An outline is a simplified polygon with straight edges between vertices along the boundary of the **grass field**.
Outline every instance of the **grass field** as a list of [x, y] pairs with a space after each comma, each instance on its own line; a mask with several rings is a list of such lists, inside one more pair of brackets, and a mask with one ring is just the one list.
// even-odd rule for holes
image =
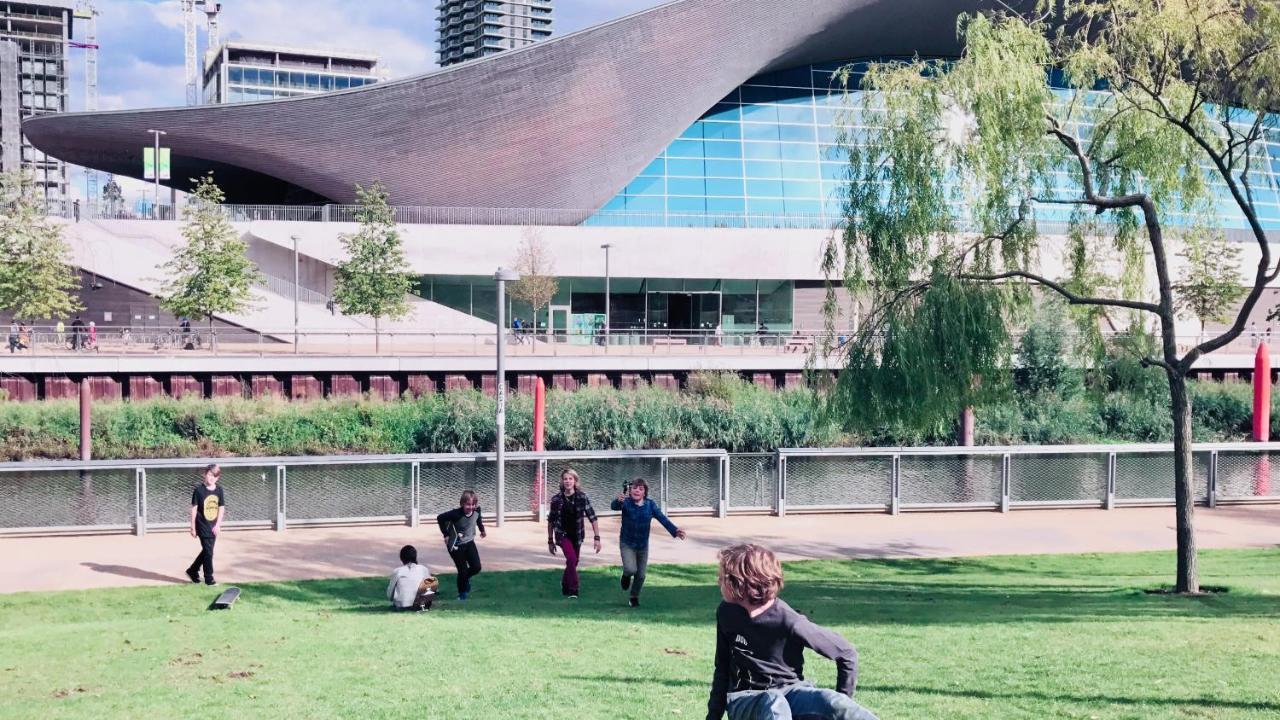
[[[654, 567], [640, 609], [627, 609], [614, 571], [587, 570], [578, 602], [559, 598], [557, 574], [543, 571], [482, 574], [466, 606], [449, 603], [427, 614], [394, 614], [384, 610], [382, 578], [247, 585], [233, 611], [207, 612], [214, 593], [202, 585], [0, 596], [0, 717], [5, 718], [570, 718], [703, 718], [712, 660], [713, 614], [718, 597], [712, 566]], [[838, 628], [858, 646], [861, 657], [858, 700], [885, 718], [1280, 718], [1280, 550], [1204, 552], [1203, 581], [1231, 588], [1227, 594], [1193, 599], [1144, 594], [1169, 578], [1174, 559], [1168, 554], [791, 563], [783, 598], [818, 622]], [[810, 677], [829, 687], [834, 675], [832, 664], [809, 654]]]

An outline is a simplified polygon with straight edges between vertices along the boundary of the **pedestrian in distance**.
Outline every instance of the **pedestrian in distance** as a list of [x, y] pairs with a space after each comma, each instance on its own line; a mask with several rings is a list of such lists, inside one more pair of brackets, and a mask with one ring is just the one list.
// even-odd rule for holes
[[97, 351], [98, 350], [97, 339], [97, 328], [94, 321], [90, 321], [88, 325], [88, 331], [87, 348]]
[[221, 473], [220, 467], [216, 464], [210, 464], [205, 468], [202, 479], [202, 483], [193, 489], [190, 514], [190, 534], [201, 542], [201, 551], [185, 572], [193, 584], [201, 582], [199, 573], [202, 568], [205, 585], [216, 585], [213, 561], [215, 543], [226, 514], [226, 506], [223, 488], [218, 485]]
[[392, 572], [387, 591], [387, 598], [392, 604], [393, 609], [400, 611], [425, 611], [431, 608], [438, 586], [438, 580], [433, 576], [427, 566], [419, 564], [416, 547], [407, 544], [400, 550], [399, 557], [402, 564]]
[[566, 468], [561, 475], [561, 489], [550, 501], [548, 524], [548, 550], [554, 556], [558, 548], [564, 553], [565, 569], [562, 576], [562, 594], [570, 599], [578, 599], [580, 590], [580, 579], [577, 569], [582, 545], [585, 539], [585, 527], [589, 523], [592, 529], [594, 551], [598, 554], [602, 548], [596, 513], [589, 499], [579, 488], [579, 477], [576, 471]]
[[471, 588], [471, 579], [481, 572], [481, 562], [476, 542], [477, 532], [480, 538], [487, 537], [477, 496], [473, 490], [467, 490], [462, 493], [458, 508], [437, 515], [437, 523], [444, 537], [446, 550], [453, 561], [457, 570], [457, 588], [459, 601], [467, 601]]
[[63, 348], [66, 347], [65, 323], [60, 318], [55, 325], [56, 341], [59, 348]]
[[19, 323], [19, 329], [18, 336], [20, 349], [29, 349], [32, 343], [30, 327], [24, 322]]
[[85, 325], [78, 314], [71, 324], [72, 333], [71, 334], [71, 349], [77, 351], [83, 348], [84, 342], [84, 331]]
[[653, 500], [648, 497], [649, 490], [647, 482], [641, 478], [636, 478], [611, 504], [612, 511], [621, 511], [620, 549], [623, 568], [621, 579], [622, 590], [629, 590], [629, 605], [634, 608], [639, 606], [639, 598], [646, 576], [649, 554], [650, 525], [655, 518], [674, 538], [684, 540], [687, 534], [672, 523]]
[[[706, 720], [720, 720], [727, 710], [729, 720], [790, 720], [796, 718], [831, 720], [876, 720], [876, 716], [853, 700], [857, 671], [857, 652], [842, 636], [809, 620], [778, 597], [783, 585], [783, 570], [774, 553], [760, 545], [740, 544], [723, 549], [719, 555], [719, 584], [723, 600], [717, 610], [716, 644], [713, 677]], [[836, 691], [818, 688], [803, 679], [804, 653], [806, 647], [837, 663]]]
[[15, 322], [11, 322], [8, 333], [7, 342], [8, 348], [10, 353], [13, 354], [22, 348], [20, 341], [19, 328], [18, 324]]

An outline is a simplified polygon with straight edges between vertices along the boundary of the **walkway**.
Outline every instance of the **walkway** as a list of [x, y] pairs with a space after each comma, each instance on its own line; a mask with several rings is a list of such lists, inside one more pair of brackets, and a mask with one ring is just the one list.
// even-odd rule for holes
[[[1116, 510], [1045, 510], [1041, 511], [905, 514], [896, 517], [880, 514], [734, 517], [724, 520], [703, 517], [675, 518], [690, 536], [684, 543], [669, 539], [656, 525], [652, 549], [654, 562], [712, 563], [719, 548], [736, 541], [756, 541], [772, 547], [785, 559], [878, 557], [895, 558], [1137, 551], [1171, 549], [1174, 543], [1173, 508], [1136, 508]], [[395, 565], [400, 545], [417, 544], [424, 562], [441, 572], [453, 572], [433, 522], [413, 530], [405, 526], [295, 529], [280, 533], [269, 531], [227, 531], [218, 544], [219, 579], [222, 583], [382, 575]], [[186, 533], [153, 533], [145, 537], [115, 536], [0, 539], [0, 593], [164, 584], [186, 582], [182, 572], [199, 547]], [[1280, 505], [1197, 508], [1198, 539], [1201, 548], [1280, 548]], [[480, 542], [486, 570], [556, 567], [561, 559], [545, 552], [545, 527], [529, 522], [511, 522], [501, 529], [490, 526], [488, 538]], [[618, 564], [617, 519], [602, 520], [603, 551], [598, 555], [584, 554], [585, 565]]]

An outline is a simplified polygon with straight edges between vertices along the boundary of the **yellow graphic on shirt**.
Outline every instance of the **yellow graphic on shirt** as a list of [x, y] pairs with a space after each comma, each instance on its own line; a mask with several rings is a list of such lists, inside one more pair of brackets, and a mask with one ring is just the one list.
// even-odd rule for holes
[[203, 515], [206, 520], [210, 522], [214, 522], [218, 519], [219, 505], [219, 497], [211, 494], [206, 497], [203, 502]]

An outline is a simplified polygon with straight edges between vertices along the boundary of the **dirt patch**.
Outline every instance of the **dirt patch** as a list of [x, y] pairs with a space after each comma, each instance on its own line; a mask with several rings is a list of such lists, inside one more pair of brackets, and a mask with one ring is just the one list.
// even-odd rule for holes
[[77, 687], [72, 689], [61, 689], [56, 691], [51, 695], [56, 699], [63, 699], [78, 695], [85, 694], [89, 692], [85, 687]]

